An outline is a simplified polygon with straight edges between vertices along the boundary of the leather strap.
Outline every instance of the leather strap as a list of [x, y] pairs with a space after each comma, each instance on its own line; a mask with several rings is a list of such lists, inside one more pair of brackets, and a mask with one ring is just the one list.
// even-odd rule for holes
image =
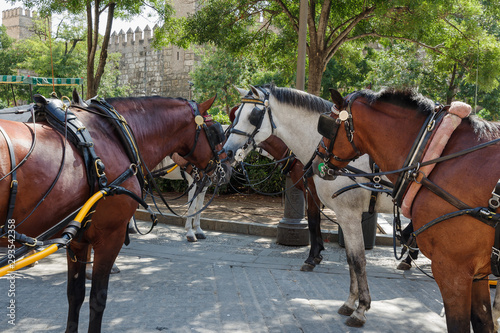
[[6, 141], [9, 152], [9, 156], [11, 163], [11, 182], [7, 213], [5, 223], [2, 227], [2, 236], [6, 234], [8, 226], [9, 221], [12, 217], [15, 206], [16, 197], [18, 190], [18, 184], [16, 172], [16, 167], [15, 154], [12, 142], [10, 138], [3, 128], [0, 125], [0, 132], [4, 137]]

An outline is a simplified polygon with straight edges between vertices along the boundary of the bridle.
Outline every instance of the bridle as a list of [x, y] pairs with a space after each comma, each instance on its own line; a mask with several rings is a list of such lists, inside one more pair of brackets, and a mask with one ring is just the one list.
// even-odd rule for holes
[[[197, 102], [189, 101], [189, 105], [193, 113], [196, 126], [195, 141], [190, 151], [187, 155], [181, 156], [185, 159], [191, 155], [192, 155], [196, 148], [201, 130], [203, 129], [205, 133], [213, 155], [213, 158], [208, 163], [206, 168], [200, 171], [207, 175], [211, 172], [215, 170], [211, 177], [212, 179], [218, 176], [220, 180], [225, 178], [225, 171], [221, 164], [219, 156], [222, 154], [223, 150], [217, 151], [216, 146], [223, 143], [225, 139], [225, 134], [221, 124], [218, 122], [213, 122], [211, 115], [202, 116], [199, 111]], [[209, 127], [206, 123], [212, 123]]]
[[[269, 92], [261, 87], [257, 87], [264, 95], [264, 100], [260, 100], [259, 98], [255, 98], [250, 92], [244, 97], [241, 100], [241, 105], [239, 106], [240, 112], [237, 113], [232, 126], [229, 132], [231, 134], [235, 134], [244, 136], [248, 137], [247, 142], [243, 145], [242, 149], [246, 149], [250, 145], [252, 145], [254, 149], [258, 146], [257, 145], [254, 138], [260, 130], [266, 113], [268, 114], [272, 129], [272, 134], [276, 128], [272, 115], [271, 109], [269, 106]], [[248, 133], [237, 129], [235, 127], [238, 123], [240, 119], [241, 111], [246, 103], [254, 104], [255, 105], [250, 114], [248, 120], [255, 128], [252, 133]], [[258, 108], [259, 105], [264, 107], [262, 108]]]
[[[329, 146], [327, 147], [322, 139], [319, 144], [325, 151], [325, 153], [320, 152], [317, 147], [313, 159], [316, 155], [323, 159], [324, 163], [320, 172], [323, 174], [334, 175], [335, 171], [339, 170], [340, 168], [330, 162], [332, 158], [337, 161], [342, 162], [351, 162], [358, 158], [362, 154], [356, 146], [354, 142], [354, 133], [355, 133], [352, 114], [351, 107], [355, 100], [358, 96], [358, 92], [354, 92], [346, 97], [347, 107], [340, 110], [333, 104], [331, 114], [324, 113], [320, 117], [318, 123], [318, 131], [321, 135], [330, 140]], [[342, 158], [334, 154], [333, 151], [338, 132], [343, 122], [344, 124], [347, 139], [350, 143], [355, 153], [355, 157], [346, 158]], [[337, 115], [337, 118], [332, 118], [332, 114]]]

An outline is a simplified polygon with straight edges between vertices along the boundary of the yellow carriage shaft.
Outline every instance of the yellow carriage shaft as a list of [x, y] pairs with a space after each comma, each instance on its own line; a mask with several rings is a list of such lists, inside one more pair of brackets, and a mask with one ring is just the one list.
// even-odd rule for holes
[[[27, 266], [39, 260], [44, 258], [53, 253], [57, 251], [64, 244], [52, 244], [44, 249], [34, 254], [10, 264], [0, 268], [0, 277], [1, 277]], [[90, 198], [87, 201], [82, 207], [76, 216], [74, 220], [75, 221], [81, 224], [88, 212], [97, 202], [108, 193], [102, 190], [97, 192]]]

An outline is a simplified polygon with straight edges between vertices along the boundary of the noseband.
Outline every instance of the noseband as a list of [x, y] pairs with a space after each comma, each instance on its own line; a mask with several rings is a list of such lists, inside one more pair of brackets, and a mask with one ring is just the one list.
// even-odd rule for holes
[[[324, 165], [320, 167], [323, 168], [319, 171], [324, 175], [325, 174], [333, 175], [336, 170], [340, 169], [329, 161], [333, 159], [340, 162], [349, 162], [353, 161], [362, 155], [354, 143], [354, 133], [355, 133], [351, 109], [351, 107], [358, 95], [357, 92], [346, 97], [347, 107], [341, 110], [337, 109], [335, 105], [332, 106], [332, 112], [329, 114], [322, 114], [318, 122], [318, 131], [321, 135], [330, 140], [330, 144], [327, 148], [323, 139], [320, 142], [320, 146], [325, 149], [325, 153], [321, 153], [317, 148], [314, 154], [324, 159]], [[337, 156], [333, 153], [334, 146], [339, 129], [342, 123], [344, 123], [347, 138], [356, 154], [354, 157], [345, 159]], [[337, 118], [332, 118], [332, 113], [338, 116]]]

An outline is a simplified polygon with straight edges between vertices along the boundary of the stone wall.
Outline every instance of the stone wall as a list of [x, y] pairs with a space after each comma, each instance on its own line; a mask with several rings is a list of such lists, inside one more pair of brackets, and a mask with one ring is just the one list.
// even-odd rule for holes
[[32, 35], [32, 31], [29, 30], [33, 27], [33, 22], [32, 18], [36, 16], [36, 12], [32, 13], [29, 9], [23, 10], [21, 7], [8, 10], [2, 11], [2, 24], [6, 26], [7, 30], [7, 35], [18, 40], [28, 38]]
[[[156, 26], [152, 28], [146, 26], [143, 31], [138, 27], [133, 31], [131, 27], [126, 32], [122, 31], [113, 33], [110, 39], [109, 52], [120, 53], [121, 57], [119, 67], [121, 73], [119, 84], [127, 83], [132, 87], [133, 95], [152, 95], [157, 94], [162, 96], [190, 98], [189, 73], [192, 69], [197, 59], [193, 50], [186, 50], [173, 46], [157, 50], [152, 47], [152, 39]], [[194, 12], [198, 5], [198, 0], [180, 0], [172, 2], [177, 16], [182, 17]]]
[[152, 29], [147, 25], [143, 32], [138, 26], [133, 32], [131, 28], [125, 33], [122, 29], [119, 33], [113, 32], [111, 37], [108, 52], [120, 53], [121, 57], [119, 67], [121, 74], [119, 78], [119, 84], [128, 84], [132, 87], [133, 95], [152, 95], [156, 94], [164, 96], [190, 98], [189, 83], [190, 78], [189, 73], [193, 68], [195, 61], [195, 53], [191, 50], [186, 50], [173, 46], [157, 50], [152, 47], [152, 38], [154, 30], [156, 26]]

